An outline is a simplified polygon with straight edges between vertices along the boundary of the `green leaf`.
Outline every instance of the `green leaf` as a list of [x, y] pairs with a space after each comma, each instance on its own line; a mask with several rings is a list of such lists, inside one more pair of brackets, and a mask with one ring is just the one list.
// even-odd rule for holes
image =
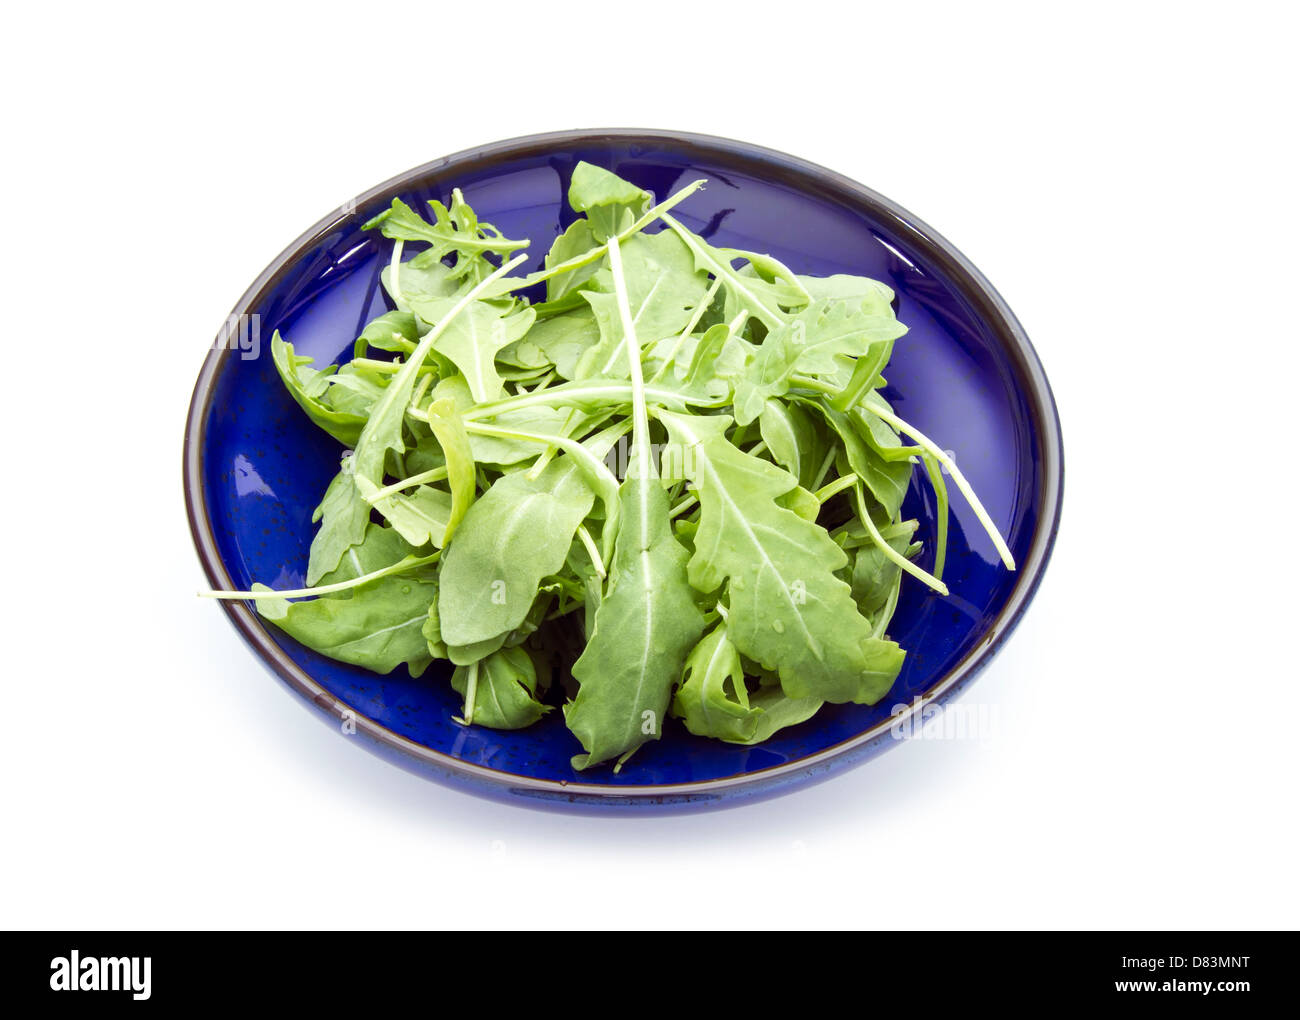
[[844, 274], [837, 274], [825, 277], [798, 275], [797, 279], [813, 301], [821, 299], [843, 299], [866, 297], [883, 300], [887, 305], [894, 301], [894, 291], [885, 284], [869, 278]]
[[[432, 348], [453, 363], [464, 376], [476, 401], [484, 402], [496, 399], [502, 395], [502, 380], [496, 368], [496, 356], [501, 349], [521, 339], [532, 324], [536, 313], [529, 307], [503, 315], [501, 309], [480, 301], [472, 304], [452, 319]], [[456, 303], [454, 298], [424, 298], [416, 296], [409, 299], [414, 313], [431, 325], [439, 323], [450, 314]]]
[[[568, 195], [569, 203], [575, 212], [586, 213], [591, 232], [597, 242], [602, 243], [631, 225], [650, 208], [654, 198], [650, 193], [633, 185], [607, 170], [584, 161], [578, 163], [573, 172]], [[579, 254], [588, 249], [582, 249], [569, 256]]]
[[689, 568], [690, 583], [702, 592], [712, 593], [728, 580], [729, 634], [737, 649], [766, 668], [778, 670], [786, 695], [797, 698], [812, 697], [831, 702], [875, 703], [888, 691], [902, 666], [903, 654], [897, 645], [873, 638], [870, 622], [860, 615], [849, 587], [834, 574], [848, 562], [843, 551], [820, 526], [777, 504], [777, 499], [796, 487], [796, 480], [780, 468], [737, 450], [724, 436], [730, 423], [726, 416], [704, 418], [659, 411], [672, 439], [684, 447], [683, 459], [700, 499], [700, 524]]
[[[862, 612], [873, 619], [889, 600], [891, 593], [900, 580], [901, 568], [887, 557], [882, 550], [869, 540], [856, 551], [852, 573], [852, 586], [853, 596]], [[906, 554], [911, 547], [912, 539], [917, 527], [916, 520], [882, 526], [879, 533], [898, 554]]]
[[[331, 658], [385, 673], [405, 662], [412, 676], [419, 676], [432, 659], [423, 629], [428, 619], [428, 609], [438, 590], [431, 566], [413, 572], [382, 577], [340, 593], [295, 603], [279, 598], [259, 598], [255, 604], [261, 616], [298, 641]], [[349, 580], [400, 561], [411, 553], [411, 547], [388, 529], [369, 524], [362, 542], [350, 549], [337, 568], [322, 579], [325, 584]], [[263, 585], [255, 585], [253, 590], [268, 590]]]
[[504, 635], [523, 621], [543, 579], [561, 569], [578, 527], [590, 512], [595, 498], [575, 458], [563, 455], [554, 459], [534, 481], [521, 471], [501, 476], [469, 509], [454, 540], [447, 549], [441, 568], [442, 590], [439, 606], [442, 636], [448, 645], [469, 645]]
[[[769, 329], [774, 329], [785, 323], [787, 316], [785, 309], [796, 308], [808, 303], [809, 297], [797, 278], [777, 260], [755, 253], [727, 248], [716, 248], [686, 228], [670, 215], [664, 214], [663, 219], [685, 244], [692, 254], [696, 268], [721, 281], [726, 296], [724, 314], [728, 320], [741, 313], [756, 319]], [[760, 272], [747, 273], [734, 267], [734, 262], [744, 260]]]
[[809, 480], [811, 471], [816, 469], [824, 455], [820, 447], [816, 428], [805, 410], [798, 406], [773, 399], [767, 399], [759, 416], [760, 434], [776, 462], [802, 483]]
[[321, 371], [312, 370], [313, 358], [295, 355], [293, 346], [282, 339], [277, 330], [273, 335], [271, 345], [273, 361], [280, 377], [289, 393], [315, 424], [346, 446], [355, 444], [367, 419], [362, 415], [343, 412], [332, 407], [328, 399], [330, 377], [336, 370], [333, 366]]
[[362, 229], [379, 228], [385, 237], [401, 241], [426, 242], [431, 246], [413, 260], [414, 268], [424, 268], [439, 262], [453, 253], [458, 257], [452, 275], [478, 281], [490, 274], [494, 267], [482, 257], [489, 252], [504, 257], [529, 245], [527, 240], [516, 241], [505, 238], [489, 223], [480, 223], [459, 189], [454, 189], [450, 209], [435, 199], [428, 203], [434, 215], [434, 223], [429, 223], [399, 199], [393, 198], [391, 207], [364, 224]]
[[913, 466], [909, 459], [887, 460], [881, 457], [877, 449], [863, 438], [863, 433], [851, 417], [837, 411], [824, 401], [797, 398], [799, 404], [816, 412], [824, 419], [841, 443], [849, 468], [865, 482], [872, 495], [886, 510], [891, 520], [897, 516], [907, 492], [913, 471]]
[[574, 379], [577, 375], [577, 367], [583, 355], [600, 342], [601, 332], [592, 309], [584, 303], [581, 307], [537, 322], [529, 331], [527, 336], [555, 366], [558, 375], [565, 379]]
[[817, 712], [823, 702], [816, 698], [789, 699], [778, 687], [762, 688], [752, 694], [747, 691], [741, 658], [729, 639], [725, 622], [720, 622], [712, 631], [703, 637], [688, 656], [682, 681], [673, 698], [673, 714], [682, 719], [690, 733], [740, 744], [756, 744], [768, 739], [779, 729], [805, 721]]
[[[672, 232], [666, 231], [653, 235], [637, 235], [621, 246], [631, 321], [641, 347], [675, 335], [689, 322], [696, 307], [708, 289], [707, 277], [695, 270], [690, 252]], [[625, 341], [614, 294], [606, 291], [608, 271], [596, 277], [603, 289], [585, 291], [582, 296], [590, 304], [601, 334], [601, 341], [586, 353], [577, 368], [578, 377], [625, 378], [629, 372]]]
[[[578, 411], [566, 411], [544, 405], [539, 405], [506, 412], [487, 419], [492, 425], [506, 430], [559, 437], [569, 434], [589, 419]], [[543, 448], [535, 442], [473, 433], [469, 436], [475, 462], [482, 464], [513, 465], [537, 457]]]
[[430, 656], [435, 659], [442, 659], [447, 658], [448, 650], [441, 636], [440, 624], [437, 609], [437, 601], [435, 597], [429, 604], [427, 612], [427, 618], [422, 627], [422, 633], [426, 641]]
[[472, 674], [474, 682], [474, 700], [467, 703], [463, 721], [496, 729], [513, 730], [530, 726], [551, 708], [537, 699], [538, 679], [536, 667], [529, 653], [521, 647], [502, 648], [472, 665], [458, 667], [453, 673], [452, 686], [459, 694], [467, 695]]
[[363, 499], [354, 482], [352, 457], [345, 456], [341, 462], [340, 469], [329, 485], [321, 503], [314, 512], [312, 520], [321, 525], [311, 545], [306, 579], [308, 586], [316, 586], [324, 576], [337, 569], [343, 557], [351, 547], [363, 541], [370, 518], [370, 507]]
[[356, 445], [354, 456], [356, 474], [378, 485], [382, 482], [385, 464], [390, 453], [401, 455], [406, 447], [404, 428], [420, 368], [441, 337], [475, 301], [476, 297], [522, 260], [522, 256], [495, 270], [447, 308], [428, 332], [422, 336], [414, 352], [409, 356], [375, 405]]
[[[544, 268], [551, 269], [588, 252], [599, 245], [605, 239], [597, 240], [590, 222], [584, 218], [574, 222], [556, 239], [544, 260]], [[551, 277], [546, 281], [548, 302], [554, 302], [575, 291], [589, 280], [599, 268], [599, 262], [595, 261], [578, 269]]]
[[367, 479], [357, 478], [356, 483], [364, 498], [391, 523], [393, 527], [410, 545], [418, 547], [430, 542], [441, 549], [452, 517], [453, 507], [450, 493], [424, 485], [417, 486], [407, 492], [374, 499], [374, 494], [380, 490]]
[[451, 496], [451, 508], [440, 545], [448, 542], [475, 500], [476, 490], [475, 466], [470, 442], [463, 423], [452, 400], [441, 397], [428, 408], [428, 420], [436, 438], [443, 450]]
[[419, 338], [419, 333], [415, 316], [408, 311], [392, 311], [378, 317], [369, 323], [358, 338], [358, 348], [355, 353], [358, 357], [365, 356], [367, 349], [372, 348], [404, 354], [409, 354], [414, 350]]
[[600, 604], [586, 649], [572, 669], [580, 685], [577, 697], [565, 710], [567, 724], [588, 753], [574, 757], [574, 768], [581, 769], [629, 753], [647, 740], [659, 738], [672, 689], [686, 655], [705, 626], [686, 577], [687, 551], [675, 540], [669, 523], [667, 493], [653, 477], [647, 486], [628, 478], [620, 488], [622, 524], [616, 542], [609, 586]]
[[846, 356], [867, 356], [874, 344], [887, 344], [905, 332], [905, 327], [895, 318], [889, 305], [878, 297], [863, 297], [849, 300], [818, 301], [768, 333], [741, 377], [736, 380], [735, 417], [739, 424], [747, 424], [758, 418], [767, 399], [786, 394], [795, 372], [812, 375], [834, 372]]

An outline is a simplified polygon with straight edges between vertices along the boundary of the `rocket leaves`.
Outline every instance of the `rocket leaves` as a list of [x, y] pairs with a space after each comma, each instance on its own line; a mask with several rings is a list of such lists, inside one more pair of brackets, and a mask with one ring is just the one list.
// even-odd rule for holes
[[596, 241], [603, 243], [630, 225], [650, 207], [654, 196], [605, 169], [582, 161], [574, 169], [568, 195], [569, 201], [575, 212], [587, 214], [585, 221]]
[[435, 199], [428, 203], [434, 218], [433, 224], [428, 222], [398, 198], [393, 199], [390, 208], [368, 221], [366, 228], [378, 227], [385, 237], [406, 242], [427, 242], [430, 246], [413, 260], [413, 269], [427, 268], [451, 256], [455, 258], [454, 277], [477, 282], [489, 275], [495, 267], [484, 258], [489, 252], [503, 257], [528, 246], [528, 240], [514, 241], [506, 238], [489, 223], [481, 223], [458, 189], [453, 189], [450, 208]]
[[595, 496], [574, 459], [561, 454], [534, 480], [521, 470], [503, 475], [470, 508], [462, 523], [457, 540], [451, 543], [442, 566], [443, 588], [439, 604], [442, 638], [449, 644], [464, 645], [487, 640], [512, 630], [523, 621], [543, 579], [561, 570], [579, 524], [590, 514]]
[[[381, 577], [342, 592], [325, 595], [308, 601], [291, 602], [281, 598], [257, 599], [258, 613], [297, 640], [330, 657], [385, 673], [405, 662], [413, 676], [418, 676], [432, 660], [423, 631], [430, 603], [436, 596], [436, 576], [431, 568], [424, 567], [412, 572]], [[369, 524], [361, 541], [349, 549], [336, 568], [320, 580], [324, 585], [353, 580], [404, 560], [413, 550], [394, 531]]]
[[816, 697], [790, 698], [777, 686], [759, 687], [751, 693], [748, 689], [741, 656], [729, 639], [726, 622], [721, 622], [694, 647], [686, 661], [682, 681], [674, 696], [673, 711], [692, 733], [740, 744], [755, 744], [768, 739], [779, 729], [806, 721], [821, 707], [822, 701]]
[[457, 667], [452, 676], [451, 686], [466, 699], [462, 718], [467, 722], [498, 729], [522, 729], [534, 723], [552, 708], [538, 701], [539, 685], [538, 671], [530, 652], [518, 646], [500, 649], [469, 665]]
[[572, 668], [580, 687], [577, 697], [566, 709], [566, 722], [588, 753], [574, 757], [574, 768], [581, 769], [615, 757], [624, 758], [648, 739], [658, 739], [675, 681], [679, 678], [686, 655], [704, 627], [704, 617], [697, 606], [686, 575], [687, 553], [672, 534], [667, 493], [659, 482], [650, 445], [648, 414], [639, 354], [641, 342], [631, 307], [619, 243], [611, 241], [610, 256], [618, 316], [632, 381], [633, 442], [628, 473], [619, 490], [621, 513], [610, 583], [596, 613], [585, 651]]
[[311, 367], [313, 359], [295, 354], [293, 346], [284, 341], [276, 330], [271, 343], [273, 362], [286, 388], [300, 406], [316, 424], [340, 442], [349, 445], [356, 442], [366, 421], [366, 416], [339, 408], [331, 399], [331, 382], [338, 379], [333, 365], [327, 370], [317, 371]]
[[[905, 336], [889, 286], [860, 276], [801, 276], [772, 256], [701, 237], [668, 212], [689, 197], [704, 212], [698, 181], [662, 197], [591, 163], [576, 165], [567, 192], [577, 218], [553, 239], [538, 271], [512, 277], [526, 246], [478, 218], [459, 190], [419, 211], [397, 198], [367, 225], [392, 242], [380, 277], [392, 307], [366, 324], [345, 363], [317, 367], [277, 333], [270, 353], [289, 396], [314, 424], [346, 448], [316, 510], [304, 589], [209, 593], [254, 602], [262, 619], [321, 654], [382, 673], [404, 666], [414, 677], [440, 661], [425, 683], [448, 683], [460, 702], [457, 724], [505, 729], [528, 727], [558, 707], [573, 738], [573, 769], [622, 764], [674, 729], [738, 744], [758, 744], [838, 703], [877, 703], [893, 685], [906, 654], [888, 635], [902, 585], [921, 582], [941, 595], [950, 481], [969, 503], [1009, 568], [1011, 553], [950, 454], [894, 412], [881, 390], [894, 343]], [[903, 499], [918, 478], [930, 483], [939, 519], [923, 525], [903, 518]], [[919, 566], [921, 540], [934, 543], [934, 575]]]
[[701, 512], [689, 569], [690, 583], [705, 594], [717, 591], [725, 581], [730, 639], [738, 650], [767, 669], [779, 672], [783, 690], [792, 697], [814, 697], [833, 702], [875, 703], [888, 690], [902, 665], [903, 653], [895, 644], [873, 638], [870, 622], [860, 614], [850, 587], [834, 575], [846, 563], [846, 556], [824, 528], [776, 502], [797, 487], [797, 480], [783, 469], [737, 448], [726, 437], [727, 416], [704, 417], [658, 412], [674, 442], [683, 447], [683, 460], [699, 497]]
[[758, 417], [766, 400], [786, 394], [796, 372], [812, 375], [831, 374], [837, 370], [837, 358], [866, 359], [869, 366], [877, 364], [871, 349], [875, 345], [884, 345], [904, 334], [905, 328], [894, 316], [888, 302], [878, 294], [835, 300], [820, 299], [771, 330], [738, 375], [734, 403], [737, 424], [745, 425]]

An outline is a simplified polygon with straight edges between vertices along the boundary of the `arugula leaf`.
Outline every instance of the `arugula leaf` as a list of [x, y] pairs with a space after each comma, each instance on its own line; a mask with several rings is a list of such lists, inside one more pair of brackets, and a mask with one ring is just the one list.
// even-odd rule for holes
[[600, 342], [601, 332], [591, 307], [584, 303], [581, 307], [537, 322], [527, 335], [529, 339], [555, 366], [557, 373], [561, 378], [571, 380], [577, 378], [577, 367], [585, 352]]
[[354, 353], [355, 357], [364, 357], [370, 348], [406, 354], [413, 352], [419, 339], [419, 333], [416, 318], [410, 311], [392, 311], [379, 316], [368, 324], [358, 338]]
[[448, 321], [432, 348], [453, 363], [463, 375], [475, 400], [481, 402], [493, 401], [502, 395], [502, 380], [495, 363], [498, 352], [521, 339], [533, 323], [536, 313], [528, 307], [502, 315], [502, 310], [484, 302], [473, 303], [459, 315], [450, 317], [457, 301], [449, 298], [425, 298], [416, 296], [409, 299], [413, 311], [424, 321], [433, 324]]
[[467, 645], [501, 636], [522, 623], [543, 579], [561, 569], [577, 529], [590, 512], [595, 498], [575, 458], [563, 455], [553, 460], [535, 480], [522, 471], [501, 476], [468, 510], [442, 561], [439, 612], [442, 637], [448, 644]]
[[754, 744], [768, 740], [777, 730], [808, 720], [824, 703], [818, 698], [789, 698], [777, 687], [764, 687], [751, 694], [747, 690], [741, 657], [728, 638], [726, 622], [721, 622], [697, 644], [688, 657], [682, 682], [673, 698], [673, 714], [683, 720], [688, 730], [696, 735], [717, 738], [731, 743]]
[[805, 410], [796, 404], [789, 404], [773, 399], [767, 399], [759, 416], [760, 433], [775, 461], [802, 483], [811, 480], [811, 472], [820, 462], [822, 455], [815, 426]]
[[306, 578], [308, 585], [315, 586], [326, 575], [338, 568], [340, 562], [349, 549], [363, 541], [370, 518], [370, 507], [363, 499], [354, 482], [354, 466], [351, 456], [345, 456], [341, 462], [339, 471], [329, 485], [321, 503], [313, 513], [312, 521], [321, 525], [311, 545]]
[[437, 400], [428, 408], [427, 419], [442, 449], [447, 469], [447, 476], [451, 494], [451, 507], [442, 539], [442, 545], [449, 541], [475, 499], [476, 493], [475, 467], [471, 445], [464, 424], [450, 399], [442, 398]]
[[[605, 238], [597, 239], [591, 223], [586, 219], [578, 219], [558, 236], [544, 260], [545, 269], [551, 270], [596, 248]], [[583, 286], [596, 272], [600, 265], [596, 261], [573, 271], [550, 277], [546, 282], [548, 302], [555, 302]]]
[[435, 219], [432, 225], [399, 199], [394, 198], [389, 209], [379, 214], [362, 226], [363, 231], [378, 227], [386, 238], [403, 241], [427, 242], [431, 246], [413, 260], [413, 269], [427, 268], [451, 255], [457, 256], [452, 275], [457, 278], [470, 278], [476, 282], [488, 276], [494, 268], [484, 257], [488, 252], [505, 257], [529, 244], [527, 240], [516, 241], [505, 238], [492, 224], [480, 223], [458, 189], [453, 189], [451, 208], [434, 199], [428, 202]]
[[391, 523], [393, 527], [407, 542], [416, 547], [429, 543], [441, 548], [452, 517], [452, 496], [447, 492], [424, 485], [417, 486], [408, 493], [374, 498], [380, 490], [365, 478], [357, 478], [356, 483], [363, 497]]
[[[261, 598], [256, 601], [258, 613], [290, 636], [327, 656], [385, 674], [405, 662], [411, 675], [418, 677], [432, 660], [422, 629], [428, 618], [428, 606], [436, 596], [436, 579], [431, 567], [418, 571], [381, 577], [341, 593], [293, 603], [282, 598]], [[399, 562], [412, 553], [411, 547], [388, 529], [369, 524], [362, 541], [351, 548], [335, 570], [321, 578], [324, 585], [350, 580]], [[265, 586], [255, 585], [254, 591], [266, 591]]]
[[844, 356], [867, 356], [874, 345], [889, 343], [907, 331], [894, 316], [887, 303], [878, 297], [863, 297], [849, 300], [817, 301], [770, 332], [755, 352], [753, 362], [736, 384], [734, 407], [736, 421], [743, 426], [758, 418], [766, 401], [787, 392], [796, 371], [813, 375], [834, 372]]
[[[810, 297], [796, 276], [775, 259], [755, 253], [726, 248], [716, 248], [686, 228], [670, 215], [664, 214], [662, 218], [683, 241], [694, 257], [696, 268], [720, 281], [726, 295], [725, 317], [731, 318], [738, 314], [754, 317], [771, 330], [785, 323], [787, 315], [784, 309], [799, 307], [808, 303]], [[746, 260], [750, 266], [767, 273], [746, 273], [733, 267], [737, 260]]]
[[271, 345], [273, 362], [286, 388], [297, 403], [318, 426], [345, 445], [350, 446], [356, 442], [366, 421], [365, 416], [338, 410], [331, 406], [327, 398], [331, 376], [336, 370], [333, 366], [321, 371], [311, 369], [313, 358], [295, 355], [293, 346], [282, 339], [278, 329], [273, 335]]
[[896, 644], [872, 638], [870, 624], [858, 611], [849, 586], [834, 575], [848, 560], [823, 528], [775, 502], [797, 486], [796, 479], [778, 467], [740, 451], [726, 440], [727, 416], [708, 418], [659, 411], [657, 416], [684, 450], [683, 458], [700, 498], [701, 518], [689, 569], [690, 583], [707, 594], [728, 580], [729, 632], [737, 649], [767, 668], [778, 670], [787, 696], [814, 697], [831, 702], [875, 703], [887, 692], [902, 667], [903, 654]]
[[379, 486], [382, 480], [386, 458], [390, 451], [401, 455], [406, 447], [403, 431], [407, 411], [412, 399], [420, 366], [443, 334], [455, 323], [457, 319], [494, 280], [504, 275], [525, 258], [520, 256], [515, 260], [501, 266], [446, 309], [437, 322], [420, 340], [416, 348], [402, 366], [377, 402], [358, 440], [354, 454], [356, 474]]
[[536, 667], [530, 653], [521, 647], [501, 648], [473, 664], [460, 666], [454, 671], [451, 683], [456, 691], [467, 698], [462, 721], [497, 729], [521, 729], [534, 723], [551, 708], [537, 700], [538, 676]]
[[[887, 556], [879, 546], [870, 541], [856, 551], [851, 575], [853, 596], [864, 615], [874, 619], [889, 600], [901, 577], [901, 568]], [[881, 537], [900, 555], [906, 555], [913, 548], [912, 538], [917, 527], [916, 520], [889, 525], [880, 529]]]
[[[629, 312], [640, 345], [673, 336], [689, 321], [708, 288], [707, 278], [695, 270], [690, 252], [674, 234], [666, 231], [655, 235], [638, 235], [622, 246]], [[577, 367], [577, 377], [619, 378], [628, 376], [627, 346], [619, 315], [616, 294], [601, 290], [587, 290], [582, 295], [591, 307], [600, 332], [600, 342], [585, 353]], [[597, 285], [604, 284], [603, 273], [597, 276]]]
[[570, 204], [575, 212], [587, 214], [586, 222], [594, 239], [602, 243], [631, 225], [649, 209], [654, 196], [601, 167], [582, 161], [574, 169], [568, 194]]
[[633, 388], [633, 449], [628, 475], [620, 488], [621, 514], [610, 584], [597, 611], [586, 648], [572, 669], [579, 686], [577, 698], [565, 708], [566, 723], [588, 753], [573, 758], [573, 767], [580, 770], [615, 757], [626, 757], [648, 739], [659, 739], [674, 682], [689, 650], [706, 623], [695, 601], [686, 576], [687, 553], [672, 534], [667, 493], [659, 483], [650, 445], [645, 391], [640, 362], [640, 340], [630, 307], [619, 244], [614, 238], [609, 249], [617, 306]]
[[898, 516], [914, 469], [909, 459], [887, 460], [881, 457], [877, 449], [863, 439], [861, 431], [855, 427], [850, 417], [837, 411], [824, 401], [795, 398], [794, 402], [818, 413], [831, 429], [840, 442], [849, 469], [865, 482], [872, 495], [886, 510], [891, 518]]

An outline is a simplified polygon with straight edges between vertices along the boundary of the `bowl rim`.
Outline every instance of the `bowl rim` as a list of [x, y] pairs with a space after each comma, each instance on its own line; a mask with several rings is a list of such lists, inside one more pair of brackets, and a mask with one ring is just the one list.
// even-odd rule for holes
[[[481, 788], [575, 801], [693, 800], [769, 787], [817, 773], [828, 774], [833, 763], [845, 764], [880, 740], [887, 732], [959, 690], [987, 665], [1022, 618], [1041, 581], [1059, 530], [1065, 461], [1059, 417], [1050, 384], [1028, 336], [1000, 294], [959, 250], [924, 222], [888, 198], [835, 171], [784, 152], [728, 138], [658, 129], [611, 128], [568, 130], [527, 135], [466, 149], [407, 170], [373, 187], [329, 213], [287, 246], [259, 275], [234, 305], [230, 316], [240, 316], [256, 308], [300, 257], [353, 215], [350, 211], [438, 176], [487, 169], [495, 163], [569, 147], [643, 143], [722, 156], [746, 164], [805, 193], [814, 185], [816, 193], [853, 209], [864, 209], [902, 234], [961, 288], [977, 316], [991, 327], [1009, 359], [1029, 405], [1041, 447], [1040, 513], [1028, 554], [1018, 566], [1016, 585], [984, 638], [901, 713], [818, 752], [777, 765], [728, 777], [671, 784], [609, 785], [537, 778], [467, 762], [415, 742], [368, 718], [326, 690], [284, 652], [245, 602], [222, 600], [221, 605], [242, 637], [284, 683], [337, 722], [350, 722], [360, 734], [420, 766]], [[230, 589], [234, 583], [222, 561], [206, 505], [203, 466], [206, 426], [215, 385], [227, 357], [234, 356], [219, 332], [198, 375], [188, 411], [183, 448], [183, 488], [190, 531], [206, 577], [214, 589]]]

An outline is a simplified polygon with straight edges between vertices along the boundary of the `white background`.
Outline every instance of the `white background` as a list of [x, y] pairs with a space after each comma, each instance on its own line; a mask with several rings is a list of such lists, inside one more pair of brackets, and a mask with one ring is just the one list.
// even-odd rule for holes
[[[712, 4], [403, 4], [23, 5], [8, 12], [3, 44], [5, 368], [4, 606], [0, 923], [9, 926], [619, 926], [1216, 927], [1296, 925], [1297, 689], [1293, 454], [1297, 363], [1296, 35], [1283, 4], [1018, 5]], [[543, 130], [599, 126], [670, 127], [740, 138], [797, 154], [869, 184], [933, 224], [985, 271], [1026, 325], [1055, 387], [1066, 437], [1066, 510], [1054, 562], [1020, 631], [967, 697], [999, 709], [995, 740], [911, 742], [835, 780], [768, 803], [687, 818], [573, 818], [487, 803], [410, 776], [352, 747], [270, 679], [213, 604], [193, 597], [203, 582], [185, 525], [179, 473], [184, 412], [210, 339], [250, 280], [299, 232], [354, 194], [413, 165], [476, 144]]]

